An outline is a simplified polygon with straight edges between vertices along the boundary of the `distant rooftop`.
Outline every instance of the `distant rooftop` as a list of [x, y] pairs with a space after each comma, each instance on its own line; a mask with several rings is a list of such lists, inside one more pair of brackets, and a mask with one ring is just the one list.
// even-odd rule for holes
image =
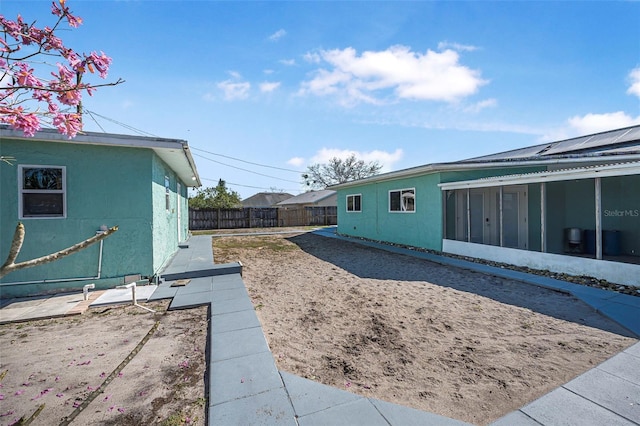
[[271, 207], [281, 202], [293, 197], [293, 195], [288, 193], [280, 192], [260, 192], [242, 201], [243, 207], [252, 207], [256, 208], [261, 207]]
[[292, 205], [297, 204], [310, 204], [317, 203], [323, 200], [336, 194], [336, 191], [332, 190], [321, 190], [317, 191], [310, 191], [288, 199], [277, 204], [280, 206]]

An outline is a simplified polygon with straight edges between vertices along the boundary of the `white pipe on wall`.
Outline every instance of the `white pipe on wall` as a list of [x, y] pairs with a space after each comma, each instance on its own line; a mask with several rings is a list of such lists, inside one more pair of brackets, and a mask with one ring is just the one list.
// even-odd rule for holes
[[[49, 279], [28, 281], [14, 282], [4, 283], [0, 283], [0, 287], [3, 286], [21, 285], [32, 284], [57, 283], [62, 282], [69, 282], [89, 280], [97, 280], [101, 278], [102, 261], [103, 251], [103, 239], [99, 243], [99, 250], [98, 267], [97, 276], [89, 277], [72, 278], [60, 279]], [[99, 231], [96, 233], [101, 233], [104, 231]]]

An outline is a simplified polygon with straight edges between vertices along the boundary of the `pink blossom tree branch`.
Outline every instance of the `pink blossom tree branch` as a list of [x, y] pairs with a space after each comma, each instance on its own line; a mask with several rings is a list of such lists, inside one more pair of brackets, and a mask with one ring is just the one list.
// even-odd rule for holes
[[[65, 22], [72, 28], [77, 28], [82, 22], [81, 18], [74, 15], [65, 4], [65, 0], [58, 0], [59, 4], [52, 2], [51, 13], [58, 18], [52, 27], [37, 28], [34, 22], [29, 24], [19, 14], [15, 22], [0, 15], [0, 122], [22, 131], [27, 136], [34, 136], [43, 122], [55, 126], [59, 132], [72, 138], [82, 131], [82, 113], [81, 106], [83, 93], [90, 95], [99, 87], [119, 85], [125, 81], [120, 79], [112, 83], [98, 84], [83, 83], [83, 76], [87, 73], [97, 73], [102, 80], [106, 78], [112, 59], [102, 52], [78, 53], [67, 47], [55, 33], [61, 24]], [[49, 77], [40, 77], [36, 75], [36, 67], [40, 71], [49, 69]], [[59, 61], [54, 64], [37, 59], [54, 58]]]

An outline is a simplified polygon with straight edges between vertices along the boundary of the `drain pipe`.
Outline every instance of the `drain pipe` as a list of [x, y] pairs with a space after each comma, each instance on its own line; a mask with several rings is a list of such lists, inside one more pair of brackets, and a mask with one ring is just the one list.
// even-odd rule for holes
[[150, 312], [155, 313], [155, 311], [149, 308], [143, 306], [137, 303], [136, 292], [136, 282], [131, 283], [115, 287], [118, 289], [126, 289], [131, 288], [132, 292], [132, 299], [133, 305], [146, 310]]
[[[0, 283], [0, 287], [5, 286], [35, 284], [57, 283], [66, 282], [82, 281], [93, 280], [97, 280], [101, 279], [102, 262], [103, 254], [103, 244], [104, 240], [99, 241], [99, 252], [98, 265], [97, 276], [87, 277], [74, 278], [58, 279], [48, 279], [16, 282]], [[106, 225], [101, 225], [99, 230], [95, 232], [97, 236], [103, 233], [109, 229]]]
[[89, 294], [88, 290], [91, 289], [95, 289], [95, 284], [93, 283], [85, 285], [84, 284], [83, 291], [83, 300], [86, 301], [88, 300], [88, 294]]

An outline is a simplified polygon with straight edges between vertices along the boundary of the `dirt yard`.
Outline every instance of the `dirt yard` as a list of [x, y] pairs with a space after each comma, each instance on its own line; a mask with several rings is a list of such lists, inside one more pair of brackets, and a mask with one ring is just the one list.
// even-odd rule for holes
[[144, 304], [159, 313], [153, 314], [134, 306], [114, 306], [91, 309], [79, 316], [0, 325], [0, 425], [19, 424], [21, 418], [26, 425], [32, 419], [32, 425], [162, 425], [205, 424], [205, 353], [208, 329], [207, 308], [166, 312], [168, 301]]
[[425, 261], [302, 232], [296, 235], [215, 237], [213, 241], [215, 262], [240, 261], [244, 264], [244, 279], [279, 369], [346, 390], [477, 424], [486, 424], [559, 386], [636, 342], [621, 328], [570, 296], [524, 284], [455, 268], [445, 267]]

